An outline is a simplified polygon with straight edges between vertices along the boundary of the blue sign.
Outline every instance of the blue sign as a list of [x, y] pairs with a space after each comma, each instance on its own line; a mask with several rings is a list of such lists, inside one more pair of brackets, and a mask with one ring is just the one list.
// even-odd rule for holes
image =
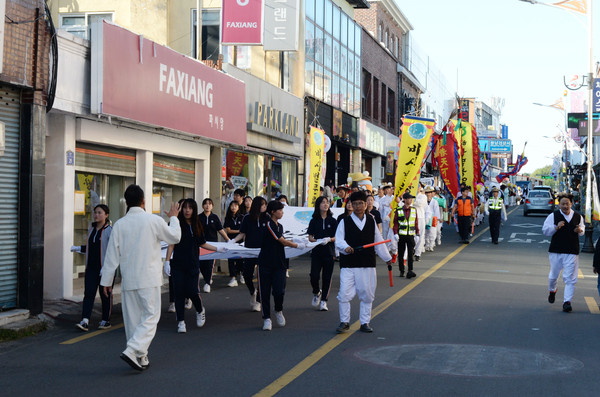
[[66, 153], [66, 165], [74, 165], [75, 163], [75, 159], [74, 152], [70, 150], [69, 149]]
[[479, 139], [480, 152], [485, 153], [510, 153], [512, 148], [512, 141], [507, 139]]
[[593, 92], [593, 113], [600, 112], [600, 78], [596, 78], [594, 79]]
[[502, 126], [501, 124], [501, 138], [504, 139], [508, 139], [508, 126], [503, 124]]

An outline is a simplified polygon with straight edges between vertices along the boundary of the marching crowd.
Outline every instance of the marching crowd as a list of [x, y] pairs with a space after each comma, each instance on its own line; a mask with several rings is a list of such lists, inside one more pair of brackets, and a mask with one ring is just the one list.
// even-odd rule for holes
[[[72, 247], [72, 251], [86, 254], [85, 289], [81, 321], [76, 326], [87, 332], [95, 294], [100, 291], [102, 306], [100, 329], [111, 328], [112, 290], [117, 269], [121, 271], [122, 307], [127, 345], [120, 357], [136, 370], [148, 368], [148, 348], [154, 336], [161, 311], [160, 293], [164, 274], [169, 277], [169, 312], [176, 312], [177, 332], [186, 333], [185, 309], [195, 308], [197, 327], [203, 327], [207, 318], [199, 291], [210, 294], [215, 260], [199, 260], [199, 248], [225, 253], [243, 241], [245, 247], [261, 249], [258, 258], [228, 259], [229, 287], [245, 284], [248, 290], [251, 310], [262, 314], [263, 330], [270, 331], [273, 326], [270, 300], [273, 295], [275, 323], [281, 328], [286, 325], [283, 309], [287, 272], [290, 260], [286, 258], [285, 247], [304, 249], [311, 243], [311, 262], [309, 278], [312, 292], [312, 307], [327, 312], [335, 261], [339, 261], [340, 269], [338, 298], [340, 323], [335, 332], [343, 333], [349, 330], [351, 301], [356, 295], [360, 301], [360, 332], [373, 332], [370, 321], [376, 286], [376, 255], [386, 262], [390, 275], [396, 262], [399, 276], [409, 279], [418, 276], [414, 265], [427, 252], [431, 252], [442, 243], [442, 228], [453, 224], [459, 234], [461, 243], [468, 244], [476, 226], [488, 215], [492, 243], [497, 244], [501, 220], [507, 220], [506, 206], [501, 188], [479, 189], [474, 194], [468, 186], [461, 186], [461, 194], [454, 199], [447, 191], [430, 186], [419, 185], [415, 196], [407, 190], [395, 196], [392, 184], [383, 184], [375, 193], [355, 186], [339, 185], [334, 196], [329, 188], [316, 200], [312, 217], [308, 226], [306, 243], [285, 239], [280, 222], [288, 199], [283, 195], [269, 202], [263, 197], [249, 198], [242, 189], [235, 190], [223, 222], [213, 212], [213, 200], [203, 199], [201, 213], [194, 199], [183, 199], [166, 211], [169, 222], [146, 212], [144, 193], [138, 185], [130, 185], [125, 192], [128, 213], [112, 226], [109, 217], [109, 209], [104, 203], [95, 207], [86, 245]], [[161, 254], [161, 241], [169, 244], [164, 263]], [[332, 214], [331, 207], [345, 209], [336, 219]], [[562, 269], [556, 256], [552, 269]], [[217, 243], [219, 236], [228, 244]], [[555, 291], [557, 274], [551, 287]], [[200, 274], [204, 283], [200, 289]]]

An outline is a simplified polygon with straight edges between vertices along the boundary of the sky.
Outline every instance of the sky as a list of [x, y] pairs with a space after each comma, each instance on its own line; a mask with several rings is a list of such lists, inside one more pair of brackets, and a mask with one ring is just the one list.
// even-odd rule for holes
[[[562, 97], [565, 90], [563, 80], [577, 74], [581, 75], [589, 73], [589, 53], [587, 20], [562, 9], [514, 0], [395, 0], [400, 9], [413, 27], [412, 37], [457, 90], [460, 97], [473, 97], [490, 104], [489, 97], [500, 97], [506, 100], [499, 122], [508, 125], [509, 137], [513, 142], [514, 157], [521, 153], [526, 142], [525, 154], [529, 162], [520, 172], [528, 173], [552, 163], [552, 157], [560, 152], [562, 146], [549, 137], [555, 136], [564, 125], [564, 114], [558, 110], [533, 104], [537, 103], [550, 105]], [[600, 24], [594, 30], [594, 63], [600, 57]], [[600, 21], [600, 2], [595, 1], [593, 13], [593, 23]], [[550, 4], [560, 0], [539, 0]]]

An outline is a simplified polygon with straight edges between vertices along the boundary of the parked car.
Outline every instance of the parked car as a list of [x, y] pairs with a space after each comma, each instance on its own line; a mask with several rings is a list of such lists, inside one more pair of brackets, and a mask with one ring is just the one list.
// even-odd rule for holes
[[523, 215], [526, 216], [531, 213], [551, 213], [555, 210], [554, 198], [551, 192], [545, 189], [534, 189], [530, 191], [525, 201], [523, 209]]

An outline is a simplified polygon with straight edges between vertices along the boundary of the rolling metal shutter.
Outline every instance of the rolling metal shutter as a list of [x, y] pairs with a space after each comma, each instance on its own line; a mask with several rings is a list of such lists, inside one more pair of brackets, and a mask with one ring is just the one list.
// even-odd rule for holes
[[154, 154], [153, 169], [153, 180], [159, 182], [167, 184], [191, 188], [195, 188], [195, 164], [194, 160], [189, 160], [181, 159]]
[[89, 173], [117, 175], [131, 177], [135, 177], [136, 173], [136, 152], [132, 150], [123, 149], [78, 142], [77, 141], [76, 148], [75, 165], [77, 171], [81, 171]]
[[18, 237], [18, 209], [19, 165], [20, 115], [20, 90], [0, 85], [0, 120], [5, 126], [5, 152], [0, 158], [0, 310], [16, 307], [17, 303], [17, 269], [18, 257], [17, 253]]

